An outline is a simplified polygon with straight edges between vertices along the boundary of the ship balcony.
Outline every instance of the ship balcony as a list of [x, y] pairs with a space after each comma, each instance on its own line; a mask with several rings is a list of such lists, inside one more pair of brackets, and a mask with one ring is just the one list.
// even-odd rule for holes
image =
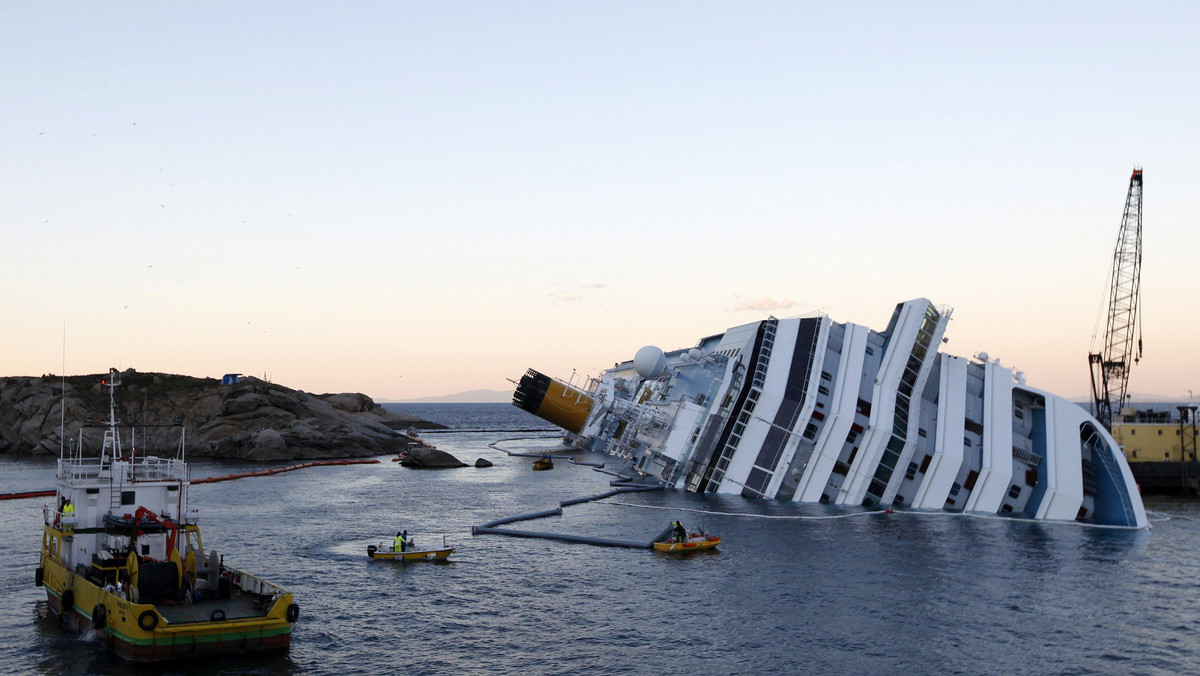
[[57, 479], [64, 482], [80, 484], [121, 477], [128, 481], [184, 481], [188, 479], [187, 464], [180, 460], [147, 456], [134, 463], [127, 460], [103, 460], [99, 458], [73, 459], [59, 459]]
[[64, 533], [73, 532], [78, 522], [78, 518], [74, 512], [61, 512], [48, 505], [44, 505], [42, 509], [43, 512], [44, 524]]

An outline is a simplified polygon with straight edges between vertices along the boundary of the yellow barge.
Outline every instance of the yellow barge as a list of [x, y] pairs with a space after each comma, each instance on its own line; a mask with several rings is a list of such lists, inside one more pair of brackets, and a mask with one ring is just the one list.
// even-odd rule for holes
[[1199, 436], [1197, 429], [1197, 405], [1175, 406], [1175, 410], [1139, 410], [1131, 408], [1123, 409], [1113, 422], [1112, 435], [1124, 452], [1128, 465], [1141, 490], [1152, 492], [1177, 492], [1200, 493], [1200, 462], [1196, 456]]

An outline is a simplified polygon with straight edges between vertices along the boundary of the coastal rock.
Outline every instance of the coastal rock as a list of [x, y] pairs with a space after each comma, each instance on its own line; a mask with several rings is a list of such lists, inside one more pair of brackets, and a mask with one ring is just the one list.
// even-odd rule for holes
[[[172, 454], [179, 442], [180, 428], [169, 426], [178, 418], [186, 433], [186, 457], [211, 457], [262, 461], [359, 457], [400, 453], [415, 445], [413, 441], [395, 432], [409, 427], [430, 429], [444, 426], [386, 410], [362, 393], [314, 395], [250, 377], [228, 386], [216, 379], [126, 370], [116, 394], [117, 416], [125, 427], [122, 435], [128, 445], [129, 426], [137, 427], [139, 452]], [[56, 454], [60, 449], [60, 425], [64, 425], [62, 445], [73, 448], [82, 436], [85, 454], [98, 453], [103, 431], [96, 426], [108, 418], [108, 390], [99, 384], [108, 374], [62, 377], [57, 376], [0, 378], [0, 453]]]
[[340, 393], [342, 394], [323, 395], [322, 398], [334, 408], [343, 411], [353, 413], [360, 413], [367, 412], [375, 408], [374, 402], [368, 396], [358, 393]]
[[223, 414], [228, 416], [246, 413], [258, 413], [258, 409], [262, 408], [269, 405], [269, 400], [265, 397], [255, 392], [245, 392], [236, 398], [225, 399]]
[[247, 456], [248, 459], [259, 460], [273, 460], [288, 459], [287, 444], [281, 434], [273, 429], [264, 429], [253, 435], [251, 441], [253, 448]]
[[476, 461], [474, 466], [477, 468], [481, 468], [492, 467], [493, 463], [483, 458], [478, 458]]
[[432, 469], [466, 467], [467, 465], [448, 453], [428, 446], [416, 445], [409, 448], [405, 458], [400, 461], [402, 466], [411, 468]]

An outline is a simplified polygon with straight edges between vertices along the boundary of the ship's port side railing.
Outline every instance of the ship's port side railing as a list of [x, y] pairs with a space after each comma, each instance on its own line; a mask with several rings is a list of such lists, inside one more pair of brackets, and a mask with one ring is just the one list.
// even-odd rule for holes
[[260, 595], [276, 595], [289, 593], [287, 591], [254, 575], [226, 566], [225, 570], [234, 576], [235, 584], [243, 591]]
[[128, 480], [145, 481], [187, 480], [187, 464], [179, 460], [148, 456], [133, 463], [89, 458], [83, 459], [75, 458], [58, 460], [58, 479], [66, 481], [84, 481], [112, 477], [114, 468]]

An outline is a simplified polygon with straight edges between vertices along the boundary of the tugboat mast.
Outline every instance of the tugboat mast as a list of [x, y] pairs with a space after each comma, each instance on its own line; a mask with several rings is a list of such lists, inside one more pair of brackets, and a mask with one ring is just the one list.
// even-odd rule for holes
[[109, 389], [109, 419], [105, 422], [106, 428], [104, 434], [101, 455], [101, 462], [102, 466], [108, 462], [122, 457], [119, 435], [117, 429], [117, 421], [115, 413], [115, 390], [120, 384], [120, 373], [114, 368], [110, 368], [109, 376], [101, 383]]

